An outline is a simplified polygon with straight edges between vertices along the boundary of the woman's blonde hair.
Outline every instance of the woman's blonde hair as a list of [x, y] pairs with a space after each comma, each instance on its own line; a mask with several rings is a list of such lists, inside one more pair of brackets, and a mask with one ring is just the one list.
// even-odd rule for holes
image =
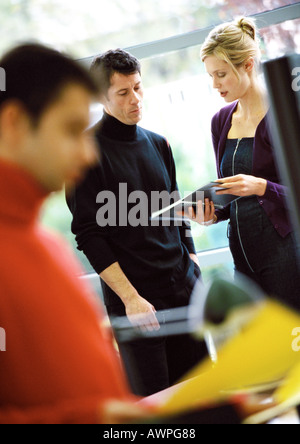
[[214, 56], [221, 60], [223, 60], [230, 65], [237, 76], [239, 78], [237, 67], [241, 66], [249, 57], [253, 57], [258, 64], [261, 56], [260, 49], [260, 45], [257, 28], [253, 19], [241, 17], [232, 22], [220, 25], [213, 29], [208, 36], [202, 46], [200, 55], [203, 62], [207, 56]]

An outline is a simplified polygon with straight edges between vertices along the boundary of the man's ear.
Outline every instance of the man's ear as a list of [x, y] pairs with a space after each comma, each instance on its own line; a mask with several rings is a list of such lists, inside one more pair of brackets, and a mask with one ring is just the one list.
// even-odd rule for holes
[[24, 107], [21, 103], [16, 100], [12, 100], [4, 104], [0, 109], [0, 136], [6, 143], [13, 144], [18, 144], [21, 140], [26, 134], [29, 129], [30, 125], [30, 119]]

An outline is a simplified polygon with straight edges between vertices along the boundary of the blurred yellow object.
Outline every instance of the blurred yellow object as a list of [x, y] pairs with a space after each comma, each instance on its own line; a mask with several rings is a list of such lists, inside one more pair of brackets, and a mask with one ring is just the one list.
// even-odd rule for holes
[[[186, 382], [179, 387], [159, 408], [159, 414], [166, 415], [182, 413], [193, 408], [218, 403], [228, 399], [231, 392], [242, 391], [251, 387], [269, 383], [283, 379], [286, 375], [295, 365], [300, 364], [300, 353], [296, 353], [292, 347], [292, 332], [295, 328], [300, 326], [300, 315], [272, 300], [258, 303], [255, 316], [241, 328], [239, 333], [235, 335], [219, 349], [217, 362], [212, 369], [211, 359], [207, 359], [201, 363], [184, 378]], [[298, 389], [300, 386], [299, 377], [298, 382]]]
[[282, 384], [275, 393], [275, 399], [278, 404], [287, 403], [291, 406], [295, 406], [300, 405], [300, 362], [294, 366], [285, 379]]
[[276, 405], [273, 407], [264, 411], [252, 415], [244, 420], [244, 424], [259, 424], [264, 423], [272, 419], [283, 415], [300, 404], [300, 362], [293, 367], [282, 382], [273, 395], [273, 401]]

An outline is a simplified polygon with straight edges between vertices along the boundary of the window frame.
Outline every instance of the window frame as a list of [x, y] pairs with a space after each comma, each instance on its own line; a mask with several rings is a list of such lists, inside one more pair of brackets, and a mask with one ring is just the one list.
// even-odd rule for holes
[[[194, 31], [177, 35], [167, 38], [149, 42], [124, 48], [127, 51], [136, 57], [141, 60], [147, 58], [163, 55], [174, 51], [178, 51], [203, 44], [209, 32], [222, 22], [217, 22], [211, 26]], [[300, 18], [300, 2], [270, 10], [248, 16], [255, 19], [258, 29], [266, 28], [273, 25], [277, 25], [284, 22]], [[92, 57], [80, 58], [79, 61], [88, 67], [90, 66], [95, 56], [90, 56]]]

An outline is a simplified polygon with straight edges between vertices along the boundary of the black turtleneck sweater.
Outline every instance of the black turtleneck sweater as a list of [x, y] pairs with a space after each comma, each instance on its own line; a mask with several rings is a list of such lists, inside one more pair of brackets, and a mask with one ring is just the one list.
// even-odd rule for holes
[[[150, 195], [152, 191], [173, 193], [177, 189], [174, 159], [169, 145], [163, 137], [135, 125], [131, 126], [126, 125], [105, 113], [96, 130], [96, 139], [99, 145], [101, 159], [98, 165], [89, 171], [85, 179], [67, 200], [70, 209], [73, 215], [72, 230], [76, 237], [78, 249], [83, 251], [98, 274], [114, 263], [118, 262], [126, 276], [139, 293], [150, 301], [164, 294], [170, 294], [174, 288], [183, 288], [194, 273], [194, 264], [188, 253], [196, 253], [188, 224], [180, 227], [171, 222], [171, 226], [163, 226], [162, 222], [157, 226], [152, 226], [151, 221], [134, 226], [124, 223], [124, 212], [119, 219], [119, 184], [126, 184], [127, 195], [137, 190], [146, 193], [149, 198], [149, 212], [146, 219], [151, 217]], [[116, 225], [103, 227], [99, 226], [99, 215], [105, 217], [105, 213], [98, 210], [109, 201], [99, 203], [99, 193], [110, 190], [116, 198]], [[120, 299], [111, 292], [105, 292], [105, 305], [120, 304]], [[140, 202], [130, 203], [120, 195], [122, 205], [129, 211]]]

